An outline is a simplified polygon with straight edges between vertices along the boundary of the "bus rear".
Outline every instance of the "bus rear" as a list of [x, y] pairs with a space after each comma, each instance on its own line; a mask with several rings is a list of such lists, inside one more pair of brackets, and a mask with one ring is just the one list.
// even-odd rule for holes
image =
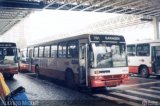
[[29, 71], [29, 63], [28, 63], [26, 58], [27, 58], [26, 56], [27, 52], [27, 48], [23, 49], [21, 49], [20, 52], [20, 58], [19, 71], [23, 72], [24, 71]]
[[16, 44], [15, 43], [3, 42], [4, 43], [0, 43], [0, 72], [2, 72], [4, 76], [8, 78], [11, 78], [15, 75], [13, 74], [17, 74], [18, 72], [18, 66], [19, 68], [18, 63], [19, 62], [18, 59], [19, 61], [18, 55], [18, 51], [16, 47]]

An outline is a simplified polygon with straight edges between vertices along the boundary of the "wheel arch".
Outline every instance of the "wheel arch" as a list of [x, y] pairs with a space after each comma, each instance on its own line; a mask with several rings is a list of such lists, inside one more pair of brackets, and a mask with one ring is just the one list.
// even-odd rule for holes
[[36, 74], [36, 68], [39, 67], [39, 64], [35, 64], [35, 70], [34, 70]]
[[145, 67], [149, 70], [147, 65], [143, 64], [141, 64], [138, 68], [138, 73], [140, 74], [141, 69], [144, 67]]
[[74, 78], [74, 73], [72, 69], [68, 67], [67, 69], [66, 67], [65, 74], [65, 79], [67, 74], [69, 72], [73, 73], [72, 74]]
[[75, 77], [73, 70], [71, 68], [67, 68], [65, 71], [65, 80], [68, 87], [72, 89], [76, 88], [76, 84]]

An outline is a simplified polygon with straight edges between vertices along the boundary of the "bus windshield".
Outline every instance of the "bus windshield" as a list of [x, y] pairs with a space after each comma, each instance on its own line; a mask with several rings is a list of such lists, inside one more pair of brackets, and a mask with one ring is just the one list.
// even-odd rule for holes
[[92, 67], [97, 68], [104, 68], [119, 67], [123, 67], [127, 66], [127, 62], [126, 53], [125, 51], [126, 47], [124, 43], [120, 44], [113, 44], [109, 43], [111, 44], [105, 43], [92, 43], [93, 54], [94, 62], [92, 62]]
[[17, 56], [16, 48], [0, 48], [0, 63], [3, 64], [1, 63], [6, 64], [7, 64], [16, 62], [17, 58], [16, 54]]

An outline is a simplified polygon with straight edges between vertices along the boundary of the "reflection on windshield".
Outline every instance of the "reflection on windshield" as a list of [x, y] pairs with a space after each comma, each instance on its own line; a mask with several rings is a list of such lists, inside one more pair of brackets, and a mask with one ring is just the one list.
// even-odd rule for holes
[[125, 44], [115, 45], [117, 44], [107, 44], [109, 45], [105, 44], [93, 43], [92, 46], [94, 54], [94, 60], [93, 67], [99, 68], [103, 68], [118, 67], [127, 66], [126, 56], [125, 49]]
[[0, 48], [0, 63], [3, 64], [1, 63], [6, 64], [14, 63], [16, 60], [16, 56], [17, 58], [16, 53], [16, 48]]

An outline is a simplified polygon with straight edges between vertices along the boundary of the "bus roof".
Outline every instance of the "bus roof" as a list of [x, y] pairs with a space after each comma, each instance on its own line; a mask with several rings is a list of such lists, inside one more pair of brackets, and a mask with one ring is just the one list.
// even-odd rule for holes
[[45, 45], [43, 46], [50, 44], [58, 44], [59, 42], [63, 42], [71, 40], [84, 39], [89, 38], [89, 36], [99, 35], [97, 36], [101, 35], [105, 35], [116, 36], [124, 37], [120, 35], [103, 34], [83, 34], [81, 35], [80, 35], [69, 37], [59, 39], [46, 42], [36, 44], [30, 45], [28, 46], [30, 47], [34, 46]]
[[138, 44], [151, 43], [149, 44], [154, 43], [160, 43], [160, 40], [142, 40], [138, 41], [135, 41], [131, 43], [127, 43], [127, 45], [131, 45]]

